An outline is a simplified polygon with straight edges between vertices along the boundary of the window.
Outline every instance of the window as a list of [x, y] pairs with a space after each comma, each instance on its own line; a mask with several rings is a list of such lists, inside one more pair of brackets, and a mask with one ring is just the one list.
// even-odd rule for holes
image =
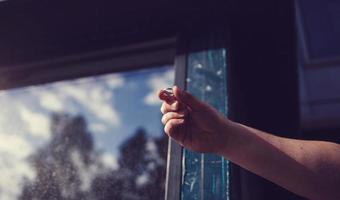
[[[185, 87], [191, 92], [226, 113], [226, 74], [226, 51], [220, 41], [215, 41], [215, 36], [211, 36], [208, 50], [201, 51], [191, 50], [184, 55], [176, 55], [176, 70], [161, 63], [171, 63], [175, 57], [172, 48], [173, 39], [155, 43], [144, 50], [140, 45], [132, 46], [139, 51], [122, 48], [123, 53], [115, 50], [111, 59], [109, 52], [104, 52], [104, 56], [97, 53], [79, 57], [70, 57], [71, 61], [60, 60], [34, 65], [25, 66], [18, 70], [7, 69], [1, 72], [6, 75], [0, 80], [4, 89], [1, 93], [0, 103], [8, 109], [1, 117], [4, 121], [0, 124], [3, 130], [0, 134], [4, 137], [2, 141], [9, 141], [2, 147], [8, 163], [0, 168], [1, 172], [8, 172], [8, 177], [15, 176], [11, 187], [6, 183], [9, 178], [2, 180], [0, 187], [5, 198], [29, 199], [33, 198], [42, 199], [54, 198], [59, 199], [69, 198], [110, 199], [163, 199], [165, 189], [167, 199], [185, 198], [193, 192], [201, 192], [202, 196], [226, 199], [228, 195], [228, 162], [218, 156], [204, 155], [195, 165], [199, 171], [196, 171], [188, 165], [181, 165], [182, 161], [188, 164], [191, 157], [187, 151], [182, 158], [182, 148], [171, 141], [169, 151], [168, 164], [165, 160], [167, 149], [167, 138], [163, 136], [163, 127], [160, 121], [159, 105], [151, 91], [172, 85], [175, 71], [177, 85]], [[200, 191], [188, 191], [186, 184], [190, 174], [198, 173], [204, 169], [204, 180], [197, 182]], [[12, 156], [18, 151], [14, 142], [22, 142], [23, 154], [16, 158]], [[166, 164], [168, 165], [167, 185], [164, 184]], [[22, 79], [16, 81], [17, 74], [29, 74]], [[30, 74], [32, 69], [38, 69], [37, 74]], [[141, 70], [151, 65], [159, 67]], [[204, 85], [191, 85], [199, 82]], [[13, 166], [22, 166], [19, 170]]]
[[[22, 87], [0, 91], [0, 155], [1, 159], [0, 168], [1, 177], [0, 182], [0, 199], [8, 200], [17, 199], [158, 199], [164, 199], [167, 147], [168, 139], [164, 134], [161, 122], [160, 103], [157, 98], [156, 90], [173, 85], [174, 81], [174, 71], [173, 66], [159, 63], [172, 63], [174, 56], [172, 49], [150, 50], [149, 46], [147, 50], [139, 50], [136, 55], [132, 53], [120, 54], [114, 58], [106, 56], [104, 60], [93, 60], [77, 63], [67, 63], [57, 69], [55, 64], [48, 63], [39, 73], [33, 73], [31, 77], [15, 81], [2, 74], [3, 88]], [[31, 64], [31, 69], [40, 69]], [[109, 71], [119, 71], [113, 74]], [[19, 71], [13, 71], [17, 73], [23, 73]], [[11, 70], [6, 73], [11, 74]]]
[[[32, 130], [46, 135], [47, 129], [50, 133], [42, 140], [16, 132], [0, 135], [6, 138], [7, 143], [1, 142], [2, 153], [13, 152], [13, 159], [7, 155], [8, 162], [0, 162], [2, 174], [10, 173], [13, 167], [21, 167], [12, 163], [19, 148], [29, 147], [25, 155], [19, 154], [19, 161], [26, 164], [20, 177], [16, 173], [11, 182], [0, 184], [0, 194], [20, 197], [23, 189], [29, 197], [34, 190], [39, 195], [48, 194], [44, 198], [60, 199], [64, 196], [73, 197], [78, 189], [82, 196], [77, 198], [91, 198], [95, 193], [97, 198], [117, 199], [120, 191], [132, 191], [125, 194], [124, 199], [145, 198], [139, 192], [156, 195], [161, 194], [147, 187], [148, 175], [139, 170], [148, 164], [150, 160], [144, 160], [141, 151], [125, 151], [128, 147], [140, 145], [147, 142], [149, 150], [154, 148], [160, 139], [150, 127], [157, 127], [161, 130], [160, 115], [157, 121], [151, 123], [137, 110], [133, 117], [126, 116], [137, 107], [118, 105], [118, 99], [127, 95], [121, 88], [128, 88], [128, 77], [136, 81], [151, 74], [165, 74], [165, 68], [147, 71], [131, 72], [145, 67], [171, 65], [175, 57], [174, 49], [178, 50], [175, 61], [176, 84], [185, 88], [199, 98], [211, 104], [227, 115], [226, 103], [242, 111], [238, 115], [254, 125], [262, 126], [274, 131], [282, 131], [279, 122], [288, 120], [288, 127], [291, 123], [296, 111], [281, 114], [280, 117], [271, 119], [272, 110], [281, 111], [272, 105], [278, 103], [288, 95], [288, 102], [296, 102], [293, 93], [282, 88], [272, 104], [267, 105], [268, 94], [272, 92], [271, 87], [281, 86], [281, 78], [291, 74], [294, 60], [290, 43], [293, 39], [291, 32], [292, 9], [290, 0], [277, 3], [247, 1], [223, 1], [212, 3], [205, 0], [182, 2], [170, 0], [162, 1], [136, 1], [82, 2], [81, 4], [64, 0], [53, 3], [36, 0], [27, 2], [11, 1], [5, 2], [0, 13], [4, 30], [0, 32], [0, 89], [8, 89], [2, 93], [2, 101], [10, 104], [20, 100], [23, 105], [27, 101], [37, 106], [20, 106], [25, 114], [19, 116], [18, 112], [9, 112], [4, 118], [15, 122], [6, 124], [0, 129], [24, 131], [21, 118], [46, 121], [38, 124], [46, 131], [37, 130], [37, 126], [31, 126]], [[229, 163], [220, 157], [206, 154], [197, 154], [184, 150], [170, 139], [167, 165], [166, 200], [191, 199], [229, 199]], [[48, 171], [54, 162], [48, 155], [52, 154], [46, 146], [55, 144], [57, 152], [68, 150], [70, 139], [61, 143], [51, 141], [51, 131], [63, 133], [67, 130], [77, 131], [83, 139], [72, 144], [83, 149], [84, 154], [68, 152], [66, 158], [90, 169], [85, 178], [72, 174], [78, 165], [62, 166], [59, 174], [54, 173], [58, 168]], [[122, 77], [123, 86], [114, 88], [106, 92], [85, 97], [74, 89], [61, 90], [76, 99], [50, 105], [53, 98], [47, 95], [45, 105], [55, 110], [61, 110], [59, 114], [52, 110], [40, 110], [40, 99], [32, 97], [31, 90], [37, 95], [42, 91], [53, 94], [60, 87], [82, 88], [83, 92], [93, 93], [92, 87], [97, 84], [106, 84], [109, 74], [130, 70], [117, 76]], [[245, 191], [246, 195], [253, 197], [254, 190], [258, 194], [257, 184], [268, 193], [275, 191], [262, 185], [260, 181], [248, 182], [250, 186], [241, 184], [246, 178], [239, 176], [233, 179], [234, 195]], [[38, 191], [35, 179], [39, 174], [34, 174], [28, 163], [35, 164], [49, 175], [46, 187], [51, 191]], [[101, 118], [110, 117], [112, 121], [109, 127], [121, 125], [126, 128], [122, 137], [109, 137], [106, 125], [100, 122]], [[187, 37], [177, 43], [171, 40], [145, 45], [134, 44], [174, 36]], [[97, 102], [102, 98], [112, 98], [115, 112], [104, 106], [99, 108]], [[126, 158], [125, 154], [134, 153], [136, 158], [143, 160], [143, 165], [135, 166], [134, 160], [120, 160]], [[273, 79], [264, 73], [278, 73], [272, 66], [279, 61], [281, 76]], [[234, 105], [227, 101], [226, 88], [232, 88], [234, 99]], [[55, 176], [66, 178], [65, 183], [68, 187], [60, 188], [55, 180]], [[134, 120], [142, 121], [150, 125], [143, 125], [144, 130], [132, 126]], [[123, 179], [127, 176], [131, 176], [131, 168], [135, 169], [135, 182]], [[114, 119], [118, 113], [129, 119], [128, 123]], [[229, 46], [234, 67], [226, 69], [229, 58]], [[136, 97], [131, 95], [123, 103], [136, 103]], [[230, 78], [230, 74], [238, 75], [232, 80], [230, 85], [226, 86], [226, 77]], [[12, 145], [10, 138], [17, 143], [22, 135], [26, 136], [19, 145]], [[232, 38], [227, 49], [221, 40]], [[135, 90], [140, 99], [144, 99], [143, 91]], [[99, 159], [99, 167], [90, 167], [95, 164], [94, 159]], [[103, 114], [96, 116], [92, 113], [100, 109]], [[237, 85], [235, 80], [240, 78], [244, 84]], [[71, 109], [65, 112], [61, 109], [69, 105]], [[270, 120], [269, 126], [263, 126], [262, 122]], [[146, 81], [137, 85], [143, 88], [147, 83]], [[283, 33], [285, 39], [276, 40]], [[56, 125], [49, 129], [52, 120]], [[187, 49], [180, 47], [187, 42]], [[103, 174], [95, 175], [102, 168]], [[242, 100], [235, 106], [235, 100]], [[247, 113], [237, 107], [244, 107]], [[32, 89], [29, 85], [39, 85]], [[133, 44], [128, 49], [124, 46]], [[152, 107], [143, 106], [144, 110]], [[234, 92], [240, 88], [242, 92]], [[156, 186], [162, 188], [163, 183]], [[150, 199], [160, 199], [154, 196]]]

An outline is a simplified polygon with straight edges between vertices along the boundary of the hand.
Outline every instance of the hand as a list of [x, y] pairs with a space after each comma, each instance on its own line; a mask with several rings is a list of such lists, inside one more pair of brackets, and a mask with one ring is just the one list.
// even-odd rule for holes
[[226, 138], [226, 129], [228, 128], [229, 120], [209, 105], [200, 101], [192, 95], [174, 86], [173, 89], [174, 96], [168, 95], [166, 91], [162, 90], [159, 93], [159, 98], [164, 101], [161, 108], [161, 112], [163, 113], [162, 122], [165, 126], [164, 129], [167, 135], [171, 137], [181, 145], [189, 149], [197, 152], [212, 153], [219, 153], [225, 144]]

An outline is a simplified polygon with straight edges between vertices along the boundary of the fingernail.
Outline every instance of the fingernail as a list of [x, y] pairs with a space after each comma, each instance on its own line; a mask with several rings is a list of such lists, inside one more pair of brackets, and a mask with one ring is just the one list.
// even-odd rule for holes
[[171, 88], [167, 88], [162, 90], [167, 94], [165, 95], [171, 96], [175, 95], [173, 93], [173, 89]]

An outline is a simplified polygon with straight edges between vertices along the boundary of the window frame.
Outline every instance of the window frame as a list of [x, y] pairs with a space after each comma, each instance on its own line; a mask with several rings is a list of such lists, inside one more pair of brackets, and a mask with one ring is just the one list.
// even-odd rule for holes
[[162, 65], [173, 64], [176, 50], [176, 36], [168, 38], [123, 46], [110, 48], [83, 54], [75, 55], [53, 59], [45, 60], [17, 65], [11, 65], [0, 68], [0, 90], [5, 90], [34, 85], [49, 83], [59, 81], [79, 78], [104, 74], [159, 67]]
[[[173, 139], [169, 138], [168, 148], [167, 165], [166, 179], [165, 192], [165, 200], [181, 200], [181, 190], [182, 174], [183, 162], [182, 158], [183, 154], [183, 148], [176, 142]], [[187, 46], [183, 36], [178, 36], [177, 41], [177, 49], [174, 66], [175, 66], [175, 85], [176, 85], [184, 89], [186, 89], [187, 64], [187, 54], [185, 54]]]

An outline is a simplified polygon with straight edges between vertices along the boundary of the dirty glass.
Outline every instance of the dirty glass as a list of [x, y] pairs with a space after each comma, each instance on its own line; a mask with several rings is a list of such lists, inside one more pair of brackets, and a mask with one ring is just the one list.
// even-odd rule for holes
[[0, 91], [0, 200], [26, 199], [45, 200], [53, 199], [82, 200], [112, 199], [137, 200], [163, 199], [166, 161], [167, 142], [160, 119], [161, 115], [159, 108], [161, 102], [157, 99], [156, 90], [173, 85], [174, 73], [173, 68], [168, 66], [158, 68], [90, 77], [4, 91]]
[[[221, 157], [214, 155], [197, 153], [184, 149], [183, 166], [182, 200], [198, 200], [205, 199], [214, 200], [229, 199], [229, 176], [228, 161]], [[203, 101], [208, 103], [217, 109], [222, 113], [227, 114], [226, 73], [227, 50], [224, 48], [220, 48], [214, 49], [193, 52], [188, 55], [187, 70], [188, 70], [186, 83], [188, 91]]]

